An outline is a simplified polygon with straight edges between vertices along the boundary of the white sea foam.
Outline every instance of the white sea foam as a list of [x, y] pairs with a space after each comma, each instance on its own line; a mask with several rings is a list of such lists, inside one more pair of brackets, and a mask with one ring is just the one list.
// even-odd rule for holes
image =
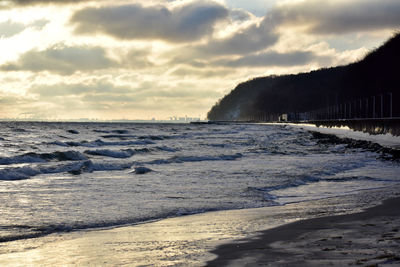
[[[0, 239], [33, 237], [54, 232], [70, 231], [95, 227], [119, 225], [213, 210], [252, 208], [273, 205], [281, 205], [290, 202], [338, 196], [385, 186], [389, 188], [400, 182], [398, 161], [378, 159], [381, 155], [379, 151], [372, 152], [362, 148], [355, 149], [340, 143], [321, 142], [302, 126], [246, 124], [197, 125], [86, 123], [1, 123], [0, 135], [8, 140], [0, 142], [0, 193], [1, 226]], [[154, 170], [143, 175], [136, 175], [135, 170], [142, 168]], [[76, 133], [68, 133], [72, 128]]]
[[331, 128], [327, 127], [321, 127], [323, 126], [318, 127], [312, 124], [288, 124], [289, 126], [295, 128], [301, 128], [312, 131], [316, 131], [327, 134], [332, 134], [337, 136], [341, 138], [349, 138], [368, 141], [379, 144], [386, 147], [390, 147], [400, 149], [400, 136], [394, 136], [390, 134], [386, 134], [370, 135], [372, 134], [352, 130], [347, 127], [340, 127], [342, 128], [334, 127]]
[[130, 162], [123, 163], [111, 162], [107, 163], [107, 162], [95, 163], [90, 160], [86, 160], [84, 161], [78, 161], [78, 162], [58, 164], [30, 166], [5, 168], [0, 169], [0, 181], [15, 180], [19, 180], [28, 179], [41, 174], [50, 174], [65, 173], [69, 173], [77, 175], [82, 173], [86, 173], [96, 171], [108, 171], [129, 169], [134, 164]]

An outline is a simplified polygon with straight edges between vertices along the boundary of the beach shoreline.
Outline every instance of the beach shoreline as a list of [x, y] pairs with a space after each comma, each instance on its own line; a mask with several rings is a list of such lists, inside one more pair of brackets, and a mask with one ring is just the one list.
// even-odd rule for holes
[[[240, 253], [234, 249], [243, 248], [240, 244], [256, 240], [265, 232], [287, 227], [287, 223], [295, 222], [301, 224], [311, 218], [339, 214], [347, 214], [361, 211], [360, 202], [366, 207], [375, 206], [387, 197], [394, 197], [399, 196], [397, 186], [391, 189], [378, 190], [335, 198], [316, 200], [277, 206], [249, 209], [218, 211], [172, 218], [136, 225], [120, 227], [109, 229], [97, 229], [55, 234], [39, 238], [15, 241], [0, 244], [0, 265], [5, 266], [82, 266], [89, 265], [114, 266], [118, 265], [139, 266], [204, 266], [207, 262], [211, 266], [222, 266], [226, 263], [236, 266], [259, 264], [269, 265], [262, 256], [267, 247], [251, 247], [245, 253], [251, 253], [251, 257]], [[234, 245], [224, 252], [226, 254], [218, 257], [219, 248]], [[300, 240], [316, 240], [313, 236]], [[286, 244], [275, 243], [274, 246], [286, 246]], [[220, 261], [229, 254], [228, 261]], [[232, 257], [240, 255], [239, 259], [232, 260]], [[359, 257], [360, 261], [367, 257]], [[293, 244], [290, 248], [297, 248]], [[332, 235], [339, 236], [338, 232]]]
[[378, 144], [384, 147], [396, 149], [400, 149], [400, 136], [394, 136], [389, 133], [383, 134], [370, 134], [366, 132], [358, 131], [351, 129], [347, 127], [332, 127], [318, 126], [314, 124], [300, 123], [270, 123], [276, 125], [285, 125], [294, 128], [298, 128], [313, 132], [318, 132], [322, 134], [334, 135], [340, 138], [347, 138], [366, 141]]
[[339, 266], [353, 265], [376, 266], [383, 264], [390, 264], [394, 266], [400, 266], [400, 208], [400, 197], [386, 200], [381, 204], [358, 213], [329, 216], [297, 221], [261, 232], [258, 236], [244, 239], [220, 246], [211, 252], [217, 255], [216, 259], [208, 262], [206, 266]]
[[[346, 188], [346, 192], [333, 197], [321, 198], [290, 198], [290, 191], [280, 196], [283, 202], [275, 201], [276, 206], [245, 209], [221, 210], [144, 222], [140, 224], [55, 233], [39, 237], [0, 243], [0, 266], [85, 266], [89, 265], [106, 266], [205, 266], [319, 266], [323, 265], [340, 266], [353, 265], [374, 266], [387, 263], [400, 265], [400, 213], [396, 209], [400, 204], [400, 189], [397, 183], [392, 186], [365, 190], [361, 187], [357, 189]], [[360, 138], [358, 133], [343, 129], [320, 128], [301, 125], [287, 127], [299, 127], [305, 130], [337, 135], [340, 138], [345, 137], [368, 140], [370, 136]], [[376, 136], [385, 145], [392, 146], [398, 140], [380, 136]], [[386, 199], [391, 199], [380, 205]]]

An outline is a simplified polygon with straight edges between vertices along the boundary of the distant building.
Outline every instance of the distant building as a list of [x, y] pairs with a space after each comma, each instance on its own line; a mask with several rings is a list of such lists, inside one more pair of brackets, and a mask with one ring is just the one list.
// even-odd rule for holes
[[200, 117], [189, 117], [187, 116], [183, 117], [171, 116], [173, 117], [169, 117], [169, 121], [175, 123], [189, 123], [193, 121], [199, 121], [201, 120]]
[[279, 117], [279, 122], [287, 122], [288, 120], [288, 114], [281, 114]]

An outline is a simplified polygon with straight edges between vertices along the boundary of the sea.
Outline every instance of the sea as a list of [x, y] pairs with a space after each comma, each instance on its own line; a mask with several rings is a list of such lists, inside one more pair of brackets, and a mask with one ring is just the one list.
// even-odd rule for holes
[[309, 201], [349, 196], [379, 189], [389, 189], [400, 184], [400, 162], [368, 148], [350, 146], [346, 143], [323, 141], [307, 129], [285, 125], [237, 123], [202, 124], [118, 123], [5, 122], [0, 122], [0, 246], [4, 247], [12, 241], [39, 238], [52, 234], [133, 225], [193, 214], [215, 211], [248, 209], [264, 207], [282, 207], [291, 203], [305, 203]]

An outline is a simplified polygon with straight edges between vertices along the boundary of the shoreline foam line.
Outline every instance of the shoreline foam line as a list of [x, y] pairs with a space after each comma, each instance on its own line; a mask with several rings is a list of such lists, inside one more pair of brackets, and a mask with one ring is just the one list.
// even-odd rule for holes
[[[26, 240], [19, 240], [7, 243], [0, 247], [0, 265], [13, 266], [100, 265], [105, 266], [127, 265], [162, 266], [203, 266], [206, 262], [216, 258], [211, 252], [219, 245], [236, 240], [253, 238], [261, 231], [286, 224], [294, 221], [303, 220], [323, 214], [343, 214], [360, 211], [359, 205], [368, 207], [378, 204], [384, 198], [398, 196], [398, 187], [391, 190], [378, 190], [368, 193], [366, 198], [357, 193], [357, 195], [270, 207], [212, 212], [178, 217], [137, 225], [98, 230], [91, 230], [57, 234]], [[340, 203], [348, 203], [342, 207]]]
[[335, 127], [331, 127], [333, 128], [321, 126], [319, 127], [313, 124], [307, 124], [285, 123], [267, 123], [265, 124], [282, 125], [286, 125], [295, 128], [300, 128], [311, 131], [316, 131], [325, 134], [332, 134], [337, 136], [340, 138], [349, 138], [359, 140], [363, 140], [379, 144], [386, 147], [400, 149], [400, 136], [394, 136], [390, 134], [385, 134], [371, 135], [371, 134], [353, 130], [347, 127], [340, 127], [342, 128]]

